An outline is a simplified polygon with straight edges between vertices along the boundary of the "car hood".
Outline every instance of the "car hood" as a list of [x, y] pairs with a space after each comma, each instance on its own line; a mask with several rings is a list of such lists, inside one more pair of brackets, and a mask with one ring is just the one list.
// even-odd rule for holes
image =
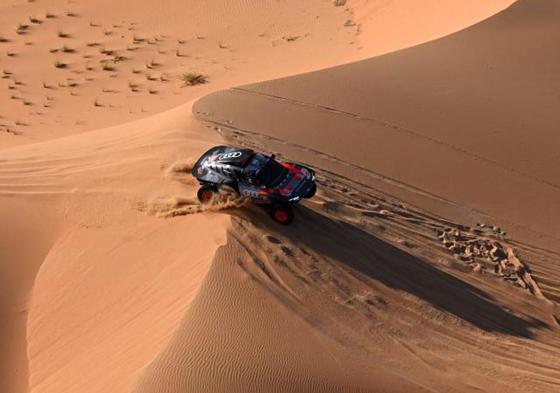
[[281, 182], [271, 189], [271, 191], [284, 199], [297, 201], [302, 198], [310, 192], [315, 182], [315, 173], [311, 169], [299, 164], [283, 163], [282, 165], [289, 171]]

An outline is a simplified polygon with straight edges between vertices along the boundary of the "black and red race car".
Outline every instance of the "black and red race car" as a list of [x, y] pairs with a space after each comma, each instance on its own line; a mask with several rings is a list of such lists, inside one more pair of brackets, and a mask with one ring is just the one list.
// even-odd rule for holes
[[197, 195], [200, 203], [209, 203], [219, 191], [221, 187], [226, 187], [243, 196], [250, 198], [253, 202], [268, 207], [272, 218], [279, 223], [288, 224], [293, 220], [293, 205], [297, 203], [302, 199], [313, 197], [316, 191], [315, 172], [309, 168], [296, 163], [276, 161], [274, 155], [268, 155], [251, 150], [226, 146], [217, 146], [210, 149], [199, 158], [193, 168], [192, 173], [201, 185]]

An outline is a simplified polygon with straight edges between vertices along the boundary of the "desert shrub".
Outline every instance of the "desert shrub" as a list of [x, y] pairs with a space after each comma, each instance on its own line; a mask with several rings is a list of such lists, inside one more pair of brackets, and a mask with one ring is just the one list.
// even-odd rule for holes
[[194, 72], [189, 72], [182, 75], [182, 79], [185, 85], [187, 86], [191, 86], [208, 83], [207, 82], [208, 80], [206, 76], [202, 74]]

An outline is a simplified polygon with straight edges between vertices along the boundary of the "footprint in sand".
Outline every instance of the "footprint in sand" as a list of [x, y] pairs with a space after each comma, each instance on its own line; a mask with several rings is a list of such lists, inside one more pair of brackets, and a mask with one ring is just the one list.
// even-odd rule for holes
[[271, 243], [276, 244], [281, 244], [281, 241], [278, 239], [270, 235], [265, 235], [265, 239]]
[[468, 227], [462, 226], [461, 230], [457, 228], [446, 228], [442, 231], [437, 232], [437, 236], [444, 246], [457, 258], [472, 266], [474, 271], [483, 272], [489, 268], [499, 277], [529, 291], [538, 297], [544, 297], [531, 275], [527, 264], [518, 257], [514, 249], [503, 242], [502, 230], [498, 227], [478, 224], [476, 228], [481, 228], [484, 234], [480, 235], [481, 230], [467, 231]]
[[285, 246], [281, 246], [281, 249], [284, 254], [285, 255], [289, 257], [294, 257], [295, 254], [294, 253], [290, 248]]

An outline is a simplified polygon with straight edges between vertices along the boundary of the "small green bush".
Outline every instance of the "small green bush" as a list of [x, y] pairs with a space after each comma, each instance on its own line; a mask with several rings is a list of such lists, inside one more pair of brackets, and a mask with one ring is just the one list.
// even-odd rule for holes
[[206, 76], [202, 74], [193, 72], [189, 72], [182, 75], [182, 79], [185, 85], [188, 86], [192, 86], [202, 84], [204, 84], [208, 82], [208, 80]]

